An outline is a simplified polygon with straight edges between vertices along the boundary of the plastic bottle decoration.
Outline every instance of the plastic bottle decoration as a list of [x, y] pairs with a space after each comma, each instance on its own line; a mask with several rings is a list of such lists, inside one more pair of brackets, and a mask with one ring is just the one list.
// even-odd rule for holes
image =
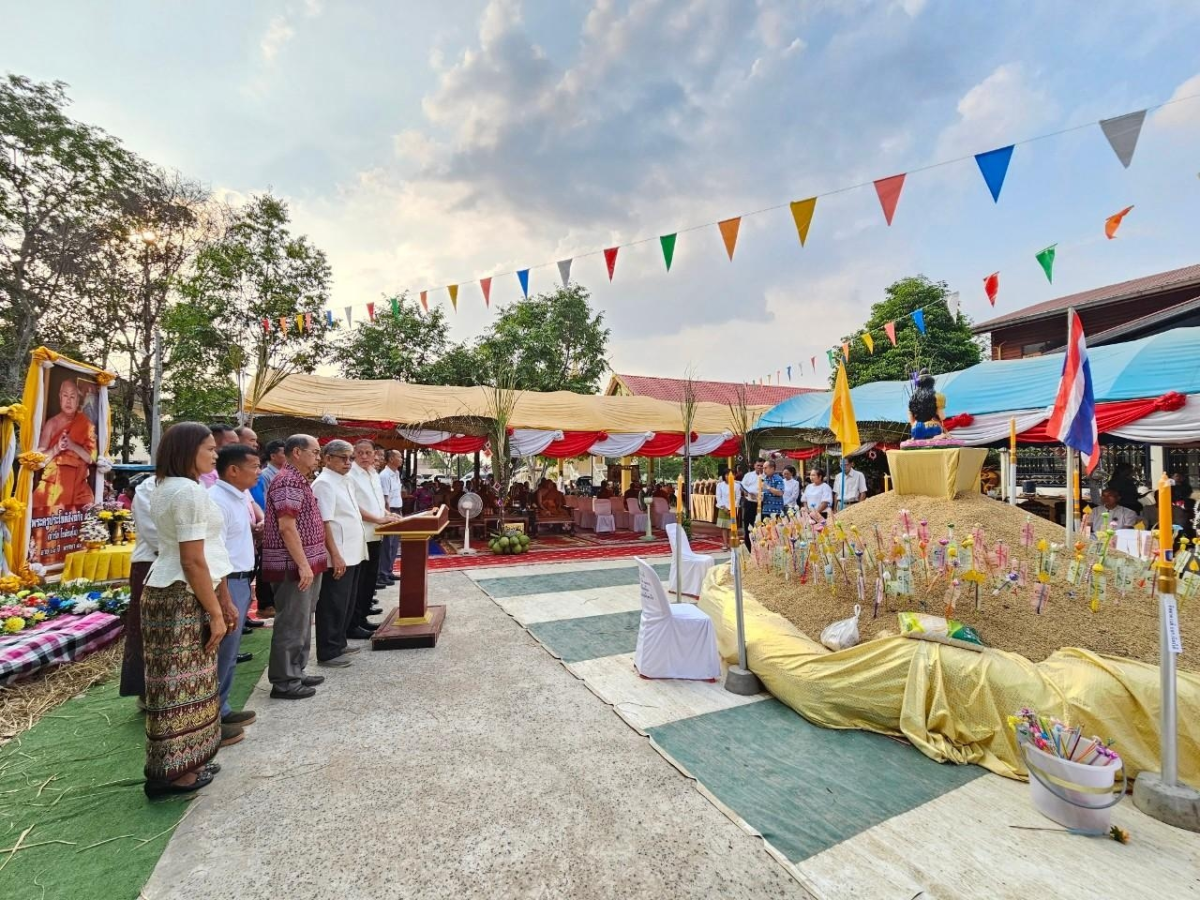
[[903, 535], [910, 535], [912, 520], [908, 509], [904, 508], [899, 511], [899, 516]]
[[1049, 587], [1048, 583], [1042, 582], [1036, 585], [1031, 604], [1036, 614], [1041, 615], [1048, 599]]
[[1056, 558], [1058, 553], [1062, 548], [1063, 544], [1051, 543], [1049, 555], [1047, 563], [1047, 573], [1053, 578], [1056, 574]]
[[856, 549], [854, 552], [857, 564], [857, 575], [856, 584], [858, 601], [860, 605], [865, 605], [865, 594], [866, 584], [862, 550]]
[[947, 566], [947, 554], [948, 540], [945, 538], [939, 538], [937, 544], [933, 551], [933, 568], [939, 573], [944, 573]]
[[1100, 605], [1107, 597], [1105, 568], [1101, 563], [1097, 562], [1092, 568], [1093, 575], [1092, 579], [1090, 608], [1093, 613], [1099, 612]]
[[953, 578], [948, 586], [944, 602], [944, 612], [947, 619], [952, 618], [956, 609], [958, 599], [961, 592], [961, 583], [958, 578]]
[[1066, 580], [1070, 585], [1078, 585], [1081, 577], [1081, 568], [1083, 564], [1083, 554], [1077, 551], [1074, 556], [1068, 568]]
[[1026, 520], [1021, 527], [1021, 546], [1027, 550], [1032, 548], [1034, 544], [1034, 533], [1031, 516], [1027, 516]]
[[911, 596], [914, 592], [914, 585], [912, 577], [910, 564], [906, 557], [901, 557], [897, 564], [897, 591], [900, 596]]
[[873, 618], [878, 618], [884, 599], [885, 590], [884, 585], [884, 581], [882, 577], [877, 577], [875, 584], [875, 594]]
[[930, 531], [928, 523], [925, 519], [919, 520], [917, 532], [918, 540], [928, 543], [930, 539]]

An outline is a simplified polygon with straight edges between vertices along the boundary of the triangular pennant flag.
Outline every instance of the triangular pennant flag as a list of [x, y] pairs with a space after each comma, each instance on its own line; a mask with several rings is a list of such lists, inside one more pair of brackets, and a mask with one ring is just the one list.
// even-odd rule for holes
[[659, 237], [667, 272], [669, 272], [672, 264], [676, 241], [677, 234], [670, 234]]
[[736, 217], [720, 221], [718, 225], [729, 259], [732, 260], [734, 253], [740, 227], [741, 217]]
[[777, 370], [775, 384], [782, 384], [782, 370]]
[[896, 346], [897, 341], [896, 340], [895, 321], [891, 321], [884, 324], [884, 329], [893, 347]]
[[454, 284], [447, 287], [452, 305], [456, 313], [457, 310], [457, 305], [458, 285]]
[[1134, 207], [1128, 206], [1119, 212], [1107, 218], [1105, 224], [1105, 234], [1108, 239], [1114, 239], [1119, 228], [1124, 218]]
[[816, 358], [814, 355], [810, 360], [814, 376], [816, 373]]
[[424, 290], [420, 292], [420, 301], [423, 308], [425, 312], [428, 312], [428, 308], [427, 293], [429, 292]]
[[528, 299], [529, 269], [518, 270], [517, 275], [524, 297]]
[[843, 342], [842, 345], [843, 356], [846, 361], [848, 361], [850, 353], [850, 346], [848, 342]]
[[905, 174], [901, 174], [877, 180], [874, 183], [888, 226], [892, 224], [893, 216], [904, 184]]
[[1053, 280], [1053, 269], [1056, 253], [1056, 244], [1053, 244], [1036, 254], [1036, 258], [1051, 284]]
[[976, 154], [975, 159], [993, 198], [994, 202], [997, 202], [1004, 182], [1014, 148], [1014, 144], [984, 153]]
[[296, 314], [296, 321], [298, 330], [303, 334], [304, 328], [304, 319], [302, 314]]
[[947, 307], [953, 322], [957, 322], [959, 308], [960, 306], [960, 296], [958, 291], [953, 292], [948, 292], [945, 296]]
[[864, 333], [862, 336], [863, 341], [868, 348], [870, 354], [873, 355], [874, 349], [874, 341], [872, 335], [869, 333]]
[[391, 301], [391, 309], [393, 317], [399, 316], [399, 303], [398, 298], [392, 296]]
[[334, 323], [334, 319], [333, 314], [331, 310], [327, 309], [325, 312], [326, 322], [328, 327], [333, 327]]
[[792, 379], [792, 366], [789, 365], [786, 367], [789, 383]]
[[352, 327], [352, 306], [348, 306], [344, 308], [345, 310], [345, 314], [348, 327]]
[[827, 363], [831, 369], [836, 368], [835, 355], [834, 351], [831, 349], [826, 351], [827, 355]]
[[367, 304], [367, 308], [369, 320], [373, 322], [375, 318], [375, 304], [371, 302]]
[[568, 258], [563, 260], [558, 261], [557, 265], [559, 270], [561, 282], [565, 288], [569, 283], [572, 259]]
[[619, 247], [612, 247], [604, 250], [603, 252], [610, 281], [613, 279], [616, 261]]
[[480, 279], [480, 283], [485, 302], [486, 307], [490, 308], [490, 291], [492, 279], [491, 277], [488, 277]]
[[270, 320], [264, 317], [262, 320], [263, 329], [265, 333], [270, 333]]
[[1100, 121], [1100, 126], [1114, 152], [1124, 167], [1129, 168], [1138, 141], [1146, 113], [1144, 109], [1139, 111]]
[[806, 200], [792, 202], [790, 206], [801, 245], [805, 245], [811, 223], [815, 210], [817, 198], [813, 197]]
[[926, 335], [926, 328], [923, 310], [917, 309], [912, 312], [911, 316], [917, 328], [921, 335]]
[[312, 332], [312, 313], [310, 312], [305, 314], [305, 324], [308, 331]]
[[990, 304], [994, 307], [997, 299], [999, 288], [999, 272], [997, 271], [988, 276], [984, 280], [984, 285]]
[[280, 330], [282, 334], [286, 336], [287, 332], [287, 317], [281, 317], [279, 321], [280, 321]]

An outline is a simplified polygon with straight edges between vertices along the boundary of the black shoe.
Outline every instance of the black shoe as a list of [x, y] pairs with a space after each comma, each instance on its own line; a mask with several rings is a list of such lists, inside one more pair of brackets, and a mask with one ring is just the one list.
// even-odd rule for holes
[[376, 591], [385, 589], [391, 586], [387, 581], [381, 580], [376, 581], [375, 589]]
[[303, 675], [301, 678], [301, 682], [304, 687], [313, 688], [322, 684], [325, 680], [324, 676], [314, 675]]
[[252, 629], [264, 627], [265, 623], [263, 621], [256, 619], [247, 619], [244, 627]]
[[379, 624], [369, 622], [365, 622], [360, 626], [362, 629], [373, 633], [378, 630], [382, 626]]
[[315, 688], [308, 686], [303, 685], [290, 691], [284, 691], [277, 688], [271, 688], [270, 696], [275, 699], [284, 699], [293, 700], [310, 698], [316, 694]]
[[192, 793], [206, 786], [212, 782], [214, 775], [211, 771], [201, 770], [194, 781], [187, 785], [179, 785], [164, 781], [146, 781], [144, 785], [144, 792], [149, 797], [159, 797], [180, 794]]
[[247, 625], [243, 627], [241, 633], [243, 636], [248, 635], [252, 633], [250, 627]]
[[368, 616], [375, 616], [383, 614], [383, 609], [380, 607], [372, 607], [368, 612]]
[[361, 627], [356, 627], [347, 632], [348, 639], [357, 640], [367, 640], [371, 638], [373, 634], [373, 630], [369, 630]]
[[390, 586], [396, 584], [398, 579], [393, 575], [389, 575], [385, 578]]
[[242, 663], [247, 662], [253, 659], [253, 652], [248, 652], [246, 653], [241, 653], [237, 654], [236, 659], [236, 663]]

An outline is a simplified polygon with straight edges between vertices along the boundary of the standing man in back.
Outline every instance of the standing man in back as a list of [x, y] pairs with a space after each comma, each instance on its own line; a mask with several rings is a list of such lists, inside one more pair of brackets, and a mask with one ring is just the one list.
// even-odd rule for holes
[[349, 475], [363, 522], [368, 551], [368, 556], [358, 580], [355, 609], [347, 636], [352, 639], [361, 640], [369, 639], [377, 627], [369, 622], [368, 617], [382, 612], [373, 607], [381, 549], [381, 538], [376, 534], [375, 526], [390, 523], [398, 519], [385, 509], [380, 477], [374, 466], [375, 448], [372, 440], [364, 439], [357, 442], [354, 447], [355, 460]]
[[[390, 449], [385, 451], [385, 465], [380, 475], [380, 482], [383, 493], [385, 510], [397, 516], [402, 516], [403, 507], [402, 486], [400, 471], [401, 461], [400, 450]], [[394, 567], [399, 549], [399, 536], [386, 536], [382, 538], [379, 571], [379, 587], [385, 587], [395, 583]]]
[[750, 549], [750, 528], [757, 523], [760, 482], [763, 476], [763, 460], [755, 460], [752, 469], [743, 476], [742, 483], [743, 536], [747, 549]]

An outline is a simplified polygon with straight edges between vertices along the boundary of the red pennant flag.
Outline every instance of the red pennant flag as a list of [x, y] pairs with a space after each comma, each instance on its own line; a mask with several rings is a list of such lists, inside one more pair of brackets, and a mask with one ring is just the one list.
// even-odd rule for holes
[[892, 224], [893, 217], [905, 180], [905, 173], [877, 180], [874, 183], [888, 226]]
[[371, 322], [373, 322], [375, 318], [375, 304], [372, 302], [367, 304], [368, 315]]
[[281, 317], [279, 321], [280, 321], [280, 329], [282, 333], [286, 336], [287, 332], [287, 317]]
[[1130, 206], [1107, 218], [1105, 224], [1105, 234], [1108, 239], [1114, 239], [1119, 228], [1124, 218], [1134, 207]]
[[608, 274], [610, 281], [612, 281], [619, 247], [614, 247], [603, 250], [607, 268]]
[[999, 272], [997, 271], [988, 276], [984, 280], [984, 287], [991, 305], [995, 306], [999, 288]]
[[490, 290], [492, 278], [490, 277], [480, 279], [480, 283], [486, 307], [490, 308]]
[[427, 291], [420, 291], [420, 301], [423, 308], [425, 312], [428, 312]]
[[312, 313], [310, 312], [304, 314], [306, 326], [308, 331], [312, 332]]
[[897, 344], [895, 333], [895, 322], [892, 321], [885, 324], [884, 329], [893, 347]]
[[814, 375], [816, 374], [816, 357], [814, 356], [810, 359]]
[[270, 333], [270, 320], [264, 317], [262, 320], [263, 329], [265, 333]]

